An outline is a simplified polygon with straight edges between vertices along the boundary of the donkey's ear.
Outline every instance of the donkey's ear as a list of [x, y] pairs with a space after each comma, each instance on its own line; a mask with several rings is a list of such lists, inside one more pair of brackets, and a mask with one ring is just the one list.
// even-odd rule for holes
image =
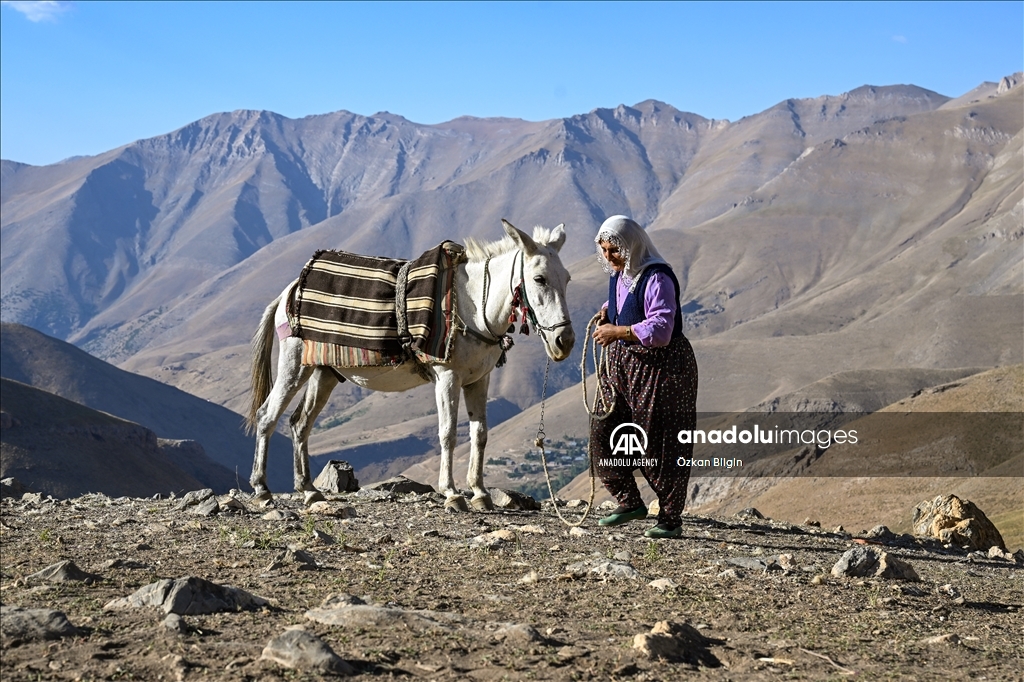
[[553, 229], [550, 234], [550, 238], [547, 243], [547, 245], [553, 248], [557, 253], [564, 244], [566, 239], [566, 234], [564, 230], [564, 222]]
[[527, 256], [531, 256], [536, 252], [538, 247], [532, 238], [521, 231], [506, 220], [502, 218], [502, 223], [505, 231]]

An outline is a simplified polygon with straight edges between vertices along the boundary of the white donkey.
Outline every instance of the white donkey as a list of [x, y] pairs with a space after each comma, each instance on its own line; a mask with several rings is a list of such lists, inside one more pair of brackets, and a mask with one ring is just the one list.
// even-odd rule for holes
[[[503, 220], [507, 237], [486, 245], [467, 239], [466, 261], [458, 265], [455, 279], [458, 329], [449, 361], [425, 366], [435, 387], [441, 455], [438, 489], [447, 496], [446, 506], [467, 510], [466, 500], [455, 488], [452, 466], [460, 388], [464, 394], [470, 422], [471, 455], [466, 484], [473, 492], [472, 507], [483, 510], [493, 506], [483, 480], [484, 450], [487, 438], [486, 405], [490, 374], [503, 352], [501, 340], [507, 329], [514, 302], [528, 306], [532, 322], [550, 358], [558, 362], [568, 357], [576, 341], [564, 295], [570, 276], [557, 255], [566, 238], [562, 224], [552, 230], [536, 227], [532, 238]], [[265, 310], [252, 343], [252, 392], [247, 424], [257, 437], [254, 463], [250, 481], [258, 500], [272, 500], [266, 481], [268, 441], [286, 407], [302, 386], [309, 382], [300, 405], [290, 419], [293, 442], [295, 491], [304, 493], [306, 505], [323, 498], [311, 483], [307, 443], [314, 421], [342, 376], [359, 386], [380, 391], [406, 391], [429, 381], [409, 362], [398, 366], [337, 368], [302, 366], [302, 340], [292, 336], [282, 339], [276, 380], [271, 389], [271, 354], [275, 328], [287, 322], [286, 302], [296, 289], [294, 281]]]

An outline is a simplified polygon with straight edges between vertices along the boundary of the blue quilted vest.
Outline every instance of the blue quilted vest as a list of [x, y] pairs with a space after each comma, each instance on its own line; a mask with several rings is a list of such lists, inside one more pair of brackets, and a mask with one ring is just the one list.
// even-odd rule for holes
[[682, 316], [679, 303], [680, 289], [679, 283], [670, 266], [659, 263], [647, 267], [640, 275], [640, 279], [633, 291], [628, 293], [625, 299], [621, 310], [617, 310], [617, 298], [616, 291], [618, 279], [621, 273], [617, 273], [609, 279], [608, 311], [608, 319], [615, 325], [631, 325], [639, 323], [646, 319], [643, 302], [647, 284], [652, 274], [659, 272], [665, 274], [671, 279], [676, 291], [676, 306], [672, 336], [673, 339], [682, 336]]

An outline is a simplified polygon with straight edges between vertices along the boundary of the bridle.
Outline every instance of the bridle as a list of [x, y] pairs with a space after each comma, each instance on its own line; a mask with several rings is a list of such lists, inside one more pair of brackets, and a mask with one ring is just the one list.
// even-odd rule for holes
[[521, 250], [517, 250], [520, 262], [520, 280], [518, 285], [513, 288], [513, 283], [515, 271], [515, 256], [510, 273], [510, 282], [509, 287], [513, 297], [512, 302], [512, 313], [509, 319], [510, 325], [516, 321], [516, 307], [520, 307], [523, 318], [523, 324], [520, 328], [520, 333], [529, 334], [529, 328], [526, 323], [526, 319], [543, 338], [545, 338], [544, 332], [552, 332], [557, 329], [572, 324], [568, 318], [549, 326], [545, 326], [540, 324], [531, 306], [526, 292], [524, 271], [525, 267], [525, 255]]
[[[571, 323], [568, 318], [549, 326], [541, 325], [530, 304], [525, 287], [525, 255], [520, 248], [513, 257], [513, 264], [510, 270], [509, 289], [512, 296], [512, 309], [509, 319], [509, 326], [504, 334], [495, 334], [491, 329], [486, 316], [490, 280], [489, 265], [491, 257], [485, 258], [481, 312], [482, 316], [482, 327], [491, 337], [464, 326], [464, 332], [489, 345], [502, 345], [502, 354], [496, 366], [504, 365], [506, 351], [513, 347], [513, 338], [509, 335], [515, 331], [515, 322], [522, 318], [522, 323], [519, 329], [520, 334], [529, 335], [530, 325], [546, 340], [545, 332], [552, 332]], [[517, 257], [520, 263], [518, 284], [513, 284], [515, 279], [515, 261]], [[521, 309], [518, 317], [516, 308]]]

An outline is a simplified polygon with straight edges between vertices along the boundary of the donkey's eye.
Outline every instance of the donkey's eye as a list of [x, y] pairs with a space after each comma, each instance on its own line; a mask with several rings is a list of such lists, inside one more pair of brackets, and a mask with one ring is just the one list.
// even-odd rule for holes
[[538, 275], [534, 277], [534, 281], [539, 285], [544, 286], [546, 285], [546, 279], [542, 276]]

